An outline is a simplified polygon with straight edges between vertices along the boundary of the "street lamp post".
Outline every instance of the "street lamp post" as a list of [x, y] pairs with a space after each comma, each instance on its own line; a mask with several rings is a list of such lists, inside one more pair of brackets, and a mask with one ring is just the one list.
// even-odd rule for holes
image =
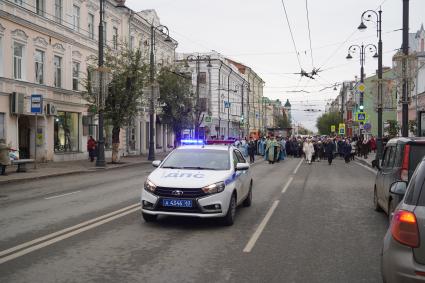
[[[156, 30], [166, 35], [165, 42], [170, 42], [172, 41], [169, 35], [169, 31], [167, 27], [163, 25], [155, 26], [151, 23], [151, 39], [150, 62], [150, 82], [151, 86], [149, 114], [149, 147], [148, 160], [155, 160], [155, 135], [154, 131], [155, 131], [154, 125], [155, 105], [154, 85], [155, 77], [154, 79], [155, 71], [155, 61], [154, 52], [156, 37]], [[165, 29], [166, 33], [163, 32], [163, 29]]]
[[361, 23], [358, 28], [360, 30], [364, 30], [368, 27], [364, 23], [364, 21], [371, 21], [372, 15], [376, 16], [378, 43], [378, 105], [377, 109], [378, 119], [378, 128], [377, 149], [377, 153], [376, 158], [377, 160], [381, 159], [383, 151], [382, 141], [383, 129], [383, 123], [382, 119], [383, 111], [382, 113], [383, 93], [382, 81], [383, 71], [382, 58], [383, 54], [382, 33], [382, 11], [381, 9], [377, 12], [373, 10], [366, 10], [361, 16]]
[[[364, 67], [366, 56], [366, 51], [368, 50], [371, 52], [375, 52], [373, 56], [373, 58], [377, 58], [379, 57], [377, 53], [377, 47], [373, 44], [369, 44], [365, 45], [364, 44], [360, 45], [351, 45], [348, 49], [348, 54], [345, 59], [351, 59], [353, 58], [351, 54], [356, 53], [358, 50], [360, 53], [360, 63], [361, 67], [360, 72], [360, 82], [364, 84]], [[359, 108], [362, 113], [364, 109], [364, 92], [360, 90], [360, 95]]]
[[100, 14], [100, 18], [98, 30], [99, 32], [98, 39], [98, 66], [99, 82], [98, 105], [98, 126], [99, 130], [98, 137], [98, 150], [96, 162], [96, 167], [105, 167], [105, 157], [104, 144], [105, 144], [103, 131], [104, 125], [103, 100], [104, 102], [103, 95], [104, 95], [103, 90], [103, 72], [102, 72], [104, 61], [104, 49], [103, 40], [104, 42], [103, 33], [103, 28], [104, 6], [104, 0], [100, 0], [99, 4], [100, 8], [99, 12]]
[[[198, 139], [199, 137], [199, 131], [200, 121], [199, 121], [201, 109], [200, 110], [199, 99], [199, 92], [200, 70], [200, 62], [204, 62], [204, 61], [208, 62], [207, 67], [210, 68], [212, 67], [211, 62], [211, 57], [208, 55], [199, 55], [195, 56], [193, 55], [189, 55], [186, 59], [186, 61], [193, 62], [193, 60], [196, 64], [196, 94], [195, 115], [195, 138]], [[186, 67], [190, 67], [187, 64]]]

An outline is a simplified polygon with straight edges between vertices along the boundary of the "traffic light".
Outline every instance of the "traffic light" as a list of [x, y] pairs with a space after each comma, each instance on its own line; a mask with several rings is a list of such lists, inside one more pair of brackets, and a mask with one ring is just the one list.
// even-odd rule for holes
[[360, 111], [363, 111], [364, 110], [364, 106], [362, 105], [359, 106]]

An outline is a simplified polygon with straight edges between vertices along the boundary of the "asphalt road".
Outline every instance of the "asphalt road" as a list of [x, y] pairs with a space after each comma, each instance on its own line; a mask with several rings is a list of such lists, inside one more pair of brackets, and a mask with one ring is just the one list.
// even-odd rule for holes
[[259, 163], [251, 168], [254, 179], [253, 205], [248, 208], [238, 208], [235, 225], [223, 228], [218, 221], [187, 218], [162, 217], [155, 223], [144, 224], [137, 205], [141, 188], [145, 178], [152, 168], [146, 165], [109, 171], [47, 179], [20, 184], [1, 186], [0, 191], [0, 259], [0, 282], [380, 282], [379, 257], [382, 240], [388, 224], [385, 215], [375, 212], [372, 207], [372, 187], [374, 176], [372, 172], [354, 163], [347, 164], [338, 159], [331, 167], [324, 162], [300, 165], [300, 159], [289, 159], [277, 164]]

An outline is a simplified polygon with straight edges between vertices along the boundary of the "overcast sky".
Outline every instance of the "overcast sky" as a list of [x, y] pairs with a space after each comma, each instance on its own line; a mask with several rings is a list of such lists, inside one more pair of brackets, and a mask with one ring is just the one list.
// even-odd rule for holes
[[[296, 56], [281, 0], [127, 0], [126, 5], [136, 11], [147, 9], [155, 9], [162, 23], [170, 29], [170, 35], [179, 42], [178, 52], [208, 52], [213, 50], [249, 66], [257, 72], [266, 83], [264, 93], [267, 97], [284, 101], [289, 98], [293, 107], [293, 120], [315, 131], [315, 124], [320, 112], [310, 113], [302, 110], [311, 108], [324, 110], [325, 104], [331, 99], [336, 97], [338, 93], [331, 88], [327, 91], [318, 91], [335, 83], [353, 79], [360, 74], [360, 63], [357, 57], [348, 62], [345, 58], [350, 44], [373, 43], [377, 45], [376, 26], [374, 22], [368, 23], [368, 29], [364, 32], [357, 31], [362, 12], [369, 9], [376, 10], [382, 3], [384, 66], [391, 66], [391, 59], [395, 49], [401, 47], [402, 37], [401, 31], [393, 31], [402, 28], [402, 0], [307, 0], [310, 23], [312, 52], [311, 56], [307, 19], [306, 0], [284, 0], [299, 57]], [[416, 32], [425, 20], [425, 0], [410, 0], [410, 32]], [[300, 66], [309, 72], [315, 67], [323, 70], [315, 81], [292, 73], [300, 72]], [[373, 74], [377, 68], [377, 61], [370, 56], [366, 58], [365, 74]], [[301, 90], [309, 91], [295, 93]]]

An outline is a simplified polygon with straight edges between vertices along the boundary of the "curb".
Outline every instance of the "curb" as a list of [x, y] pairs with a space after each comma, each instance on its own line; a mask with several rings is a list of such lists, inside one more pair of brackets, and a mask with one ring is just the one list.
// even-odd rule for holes
[[106, 170], [111, 170], [129, 167], [145, 164], [149, 164], [152, 162], [148, 161], [141, 161], [139, 162], [130, 163], [126, 164], [123, 164], [119, 166], [113, 167], [98, 168], [94, 167], [94, 169], [79, 170], [75, 171], [57, 173], [53, 173], [48, 175], [36, 176], [25, 178], [20, 179], [4, 180], [0, 180], [0, 185], [2, 184], [21, 183], [36, 180], [48, 179], [49, 178], [64, 176], [68, 176], [82, 174], [92, 173], [101, 171]]

